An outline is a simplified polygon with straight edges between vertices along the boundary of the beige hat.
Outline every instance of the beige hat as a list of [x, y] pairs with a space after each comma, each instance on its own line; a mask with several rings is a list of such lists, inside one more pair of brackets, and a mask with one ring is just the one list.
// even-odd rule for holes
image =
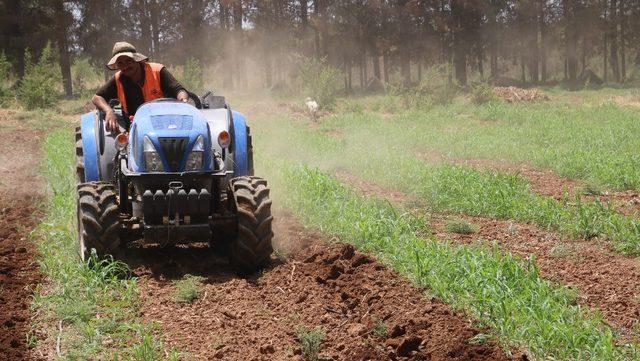
[[133, 45], [127, 42], [116, 42], [113, 48], [112, 53], [112, 57], [108, 63], [107, 62], [107, 67], [112, 70], [117, 70], [116, 61], [121, 56], [127, 56], [138, 62], [144, 61], [148, 60], [148, 57], [142, 54], [138, 53]]

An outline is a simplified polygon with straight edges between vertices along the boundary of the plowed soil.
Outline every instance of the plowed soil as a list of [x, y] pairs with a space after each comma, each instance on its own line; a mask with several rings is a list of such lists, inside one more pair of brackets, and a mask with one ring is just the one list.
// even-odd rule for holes
[[[634, 327], [640, 316], [640, 268], [636, 259], [611, 252], [608, 245], [595, 238], [588, 241], [567, 239], [551, 232], [540, 229], [534, 225], [520, 223], [513, 221], [455, 215], [433, 214], [430, 218], [430, 224], [437, 239], [449, 239], [466, 244], [479, 239], [497, 243], [503, 251], [513, 253], [525, 258], [535, 254], [537, 264], [544, 278], [558, 282], [576, 290], [579, 296], [577, 303], [600, 310], [606, 322], [621, 333], [623, 339], [630, 339], [637, 336]], [[364, 195], [384, 197], [395, 203], [404, 203], [409, 199], [408, 195], [397, 191], [389, 190], [351, 175], [341, 173], [339, 178], [363, 190]], [[447, 220], [462, 218], [478, 227], [478, 232], [471, 234], [459, 234], [448, 232], [446, 228]]]
[[[277, 261], [262, 273], [248, 278], [237, 278], [224, 259], [217, 258], [205, 248], [198, 251], [184, 249], [180, 252], [171, 251], [174, 258], [147, 266], [142, 263], [135, 266], [135, 272], [142, 277], [140, 282], [144, 319], [159, 321], [165, 344], [177, 347], [200, 359], [249, 360], [275, 360], [302, 359], [302, 350], [295, 331], [300, 326], [321, 328], [327, 333], [321, 345], [320, 357], [337, 360], [388, 360], [401, 359], [424, 360], [499, 360], [508, 359], [494, 342], [479, 344], [472, 342], [473, 337], [487, 331], [473, 327], [473, 321], [438, 301], [425, 296], [422, 291], [413, 287], [404, 279], [371, 257], [354, 250], [352, 246], [341, 244], [327, 245], [321, 236], [302, 228], [289, 217], [279, 217], [277, 229], [279, 248], [292, 252], [289, 259]], [[177, 303], [172, 300], [174, 291], [172, 281], [186, 274], [199, 275], [205, 278], [199, 298], [190, 303]], [[156, 259], [157, 254], [145, 254], [140, 259]]]
[[27, 238], [36, 223], [38, 212], [35, 207], [42, 195], [42, 182], [33, 175], [38, 167], [39, 141], [39, 134], [12, 121], [3, 109], [0, 113], [0, 138], [4, 139], [0, 144], [0, 360], [22, 360], [30, 358], [26, 342], [31, 316], [29, 309], [32, 297], [32, 290], [41, 280], [34, 257], [34, 246]]

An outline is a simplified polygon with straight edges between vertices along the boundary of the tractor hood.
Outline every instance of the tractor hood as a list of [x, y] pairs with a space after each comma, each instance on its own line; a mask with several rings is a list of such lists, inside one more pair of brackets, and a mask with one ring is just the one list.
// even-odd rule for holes
[[210, 133], [208, 123], [199, 110], [187, 103], [167, 100], [168, 101], [156, 101], [144, 104], [137, 111], [130, 129], [128, 163], [131, 170], [137, 172], [173, 172], [196, 171], [211, 171], [212, 165]]

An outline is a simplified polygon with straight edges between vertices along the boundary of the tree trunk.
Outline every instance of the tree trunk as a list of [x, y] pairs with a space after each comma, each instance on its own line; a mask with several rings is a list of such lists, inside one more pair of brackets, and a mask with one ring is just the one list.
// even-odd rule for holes
[[603, 77], [604, 84], [608, 82], [608, 66], [607, 55], [608, 45], [607, 36], [606, 32], [604, 33], [603, 34]]
[[563, 6], [566, 23], [565, 34], [566, 66], [567, 78], [571, 83], [575, 83], [577, 78], [577, 63], [578, 65], [577, 56], [577, 24], [575, 16], [575, 11], [574, 0], [563, 0]]
[[546, 26], [544, 17], [545, 15], [545, 4], [546, 0], [538, 0], [538, 26], [540, 30], [540, 49], [541, 71], [541, 81], [546, 83], [547, 79], [547, 62], [546, 39]]
[[453, 41], [453, 57], [455, 76], [458, 83], [463, 86], [467, 86], [467, 69], [466, 48], [463, 24], [465, 23], [465, 0], [452, 0], [451, 4], [451, 8], [454, 25], [452, 29]]
[[383, 67], [384, 83], [387, 84], [388, 84], [389, 80], [389, 57], [388, 52], [386, 49], [383, 53]]
[[404, 50], [400, 52], [399, 57], [401, 70], [401, 74], [403, 79], [403, 83], [405, 87], [410, 87], [411, 83], [410, 58], [409, 53], [406, 48]]
[[537, 83], [539, 79], [539, 60], [540, 58], [538, 41], [539, 23], [536, 15], [528, 15], [529, 20], [530, 19], [533, 30], [529, 35], [529, 41], [530, 55], [528, 67], [529, 67], [529, 71], [530, 79], [533, 84]]
[[150, 19], [152, 31], [152, 37], [153, 41], [152, 46], [152, 56], [157, 57], [160, 55], [161, 50], [160, 43], [160, 39], [159, 41], [160, 36], [159, 13], [159, 6], [156, 0], [149, 0], [150, 10]]
[[372, 53], [372, 57], [373, 67], [374, 77], [378, 79], [379, 81], [381, 78], [380, 59], [377, 49]]
[[621, 71], [621, 81], [626, 82], [626, 37], [627, 33], [626, 28], [626, 0], [620, 0], [619, 9], [620, 36], [620, 49]]
[[60, 60], [60, 66], [63, 79], [63, 85], [66, 97], [72, 97], [73, 93], [72, 86], [70, 56], [68, 46], [67, 35], [70, 18], [71, 15], [64, 9], [64, 4], [62, 0], [57, 0], [54, 4], [54, 8], [57, 20], [56, 25], [56, 34]]
[[610, 58], [610, 62], [611, 68], [614, 78], [616, 82], [620, 82], [620, 73], [618, 57], [618, 49], [617, 30], [618, 26], [617, 21], [618, 18], [617, 13], [617, 0], [610, 0], [610, 12], [609, 10], [610, 17], [609, 40]]
[[235, 0], [232, 7], [233, 26], [232, 41], [232, 52], [234, 59], [232, 63], [233, 65], [236, 83], [239, 88], [246, 88], [246, 82], [245, 59], [241, 52], [242, 44], [242, 37], [243, 33], [242, 29], [243, 17], [243, 8], [242, 0]]

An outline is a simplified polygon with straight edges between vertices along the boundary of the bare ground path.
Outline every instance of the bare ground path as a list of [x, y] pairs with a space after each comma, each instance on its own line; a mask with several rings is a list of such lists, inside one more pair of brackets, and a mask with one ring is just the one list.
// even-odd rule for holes
[[[470, 340], [483, 330], [475, 328], [472, 321], [436, 300], [425, 297], [422, 291], [411, 286], [409, 282], [370, 257], [354, 250], [351, 246], [342, 244], [327, 245], [321, 235], [302, 228], [290, 215], [280, 214], [276, 221], [276, 235], [279, 249], [290, 252], [290, 259], [275, 261], [270, 268], [248, 278], [237, 278], [226, 262], [205, 250], [185, 250], [149, 266], [134, 264], [134, 272], [140, 276], [143, 317], [148, 321], [158, 320], [165, 344], [187, 351], [199, 359], [250, 360], [277, 360], [302, 359], [296, 328], [301, 325], [311, 328], [320, 327], [327, 333], [321, 347], [321, 355], [330, 359], [345, 360], [441, 359], [446, 360], [499, 360], [508, 358], [495, 343], [475, 344]], [[190, 304], [178, 304], [171, 300], [174, 290], [171, 281], [186, 274], [200, 275], [206, 278], [200, 297]], [[376, 326], [387, 330], [383, 336], [375, 332]], [[150, 254], [142, 257], [148, 260], [161, 258]]]
[[29, 232], [36, 226], [39, 212], [36, 206], [41, 201], [43, 194], [43, 182], [35, 176], [39, 166], [40, 143], [42, 134], [12, 119], [11, 113], [5, 110], [0, 110], [0, 183], [0, 360], [19, 360], [39, 358], [30, 354], [26, 341], [26, 337], [32, 316], [29, 308], [35, 286], [42, 281], [34, 256], [35, 248], [32, 242], [28, 240]]
[[[466, 244], [478, 239], [497, 242], [501, 249], [526, 258], [533, 254], [543, 277], [564, 284], [576, 290], [579, 304], [600, 310], [606, 322], [621, 333], [623, 340], [637, 337], [636, 324], [640, 318], [640, 264], [636, 258], [622, 255], [611, 252], [607, 244], [599, 243], [597, 239], [585, 240], [575, 240], [563, 238], [555, 233], [540, 229], [534, 225], [521, 223], [513, 221], [455, 215], [431, 214], [430, 223], [435, 236], [439, 239], [450, 239], [456, 242]], [[403, 203], [409, 200], [409, 195], [382, 187], [341, 171], [337, 176], [342, 180], [357, 187], [367, 196], [383, 197], [394, 203]], [[447, 220], [463, 218], [478, 227], [478, 232], [471, 234], [456, 234], [446, 230]]]

